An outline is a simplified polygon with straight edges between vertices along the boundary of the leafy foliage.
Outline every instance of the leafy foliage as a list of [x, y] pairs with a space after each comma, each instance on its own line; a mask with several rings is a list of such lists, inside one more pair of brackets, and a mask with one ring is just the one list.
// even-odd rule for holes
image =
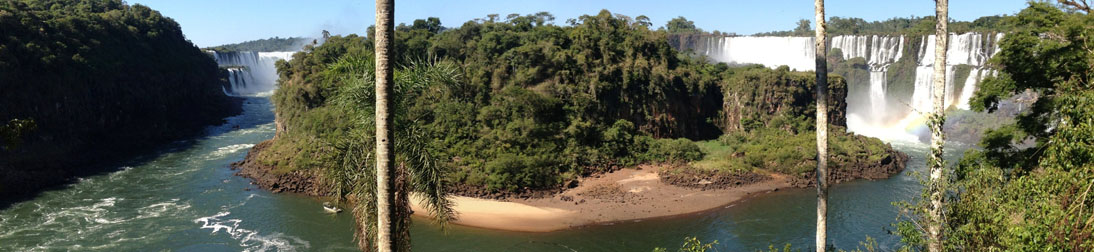
[[[707, 251], [712, 250], [714, 246], [718, 244], [716, 240], [709, 243], [704, 243], [695, 237], [687, 237], [684, 242], [681, 246], [677, 251], [682, 252], [703, 252]], [[656, 248], [652, 251], [657, 252], [668, 252], [668, 250], [664, 248]]]
[[701, 29], [697, 28], [693, 21], [688, 20], [684, 17], [680, 16], [681, 17], [674, 18], [667, 22], [664, 28], [667, 32], [672, 33], [701, 33], [702, 31]]
[[[815, 133], [812, 128], [802, 129], [796, 133], [776, 128], [765, 128], [746, 132], [735, 132], [724, 135], [716, 141], [727, 148], [721, 155], [727, 155], [731, 158], [724, 158], [726, 164], [706, 168], [752, 171], [763, 170], [804, 177], [811, 175], [816, 166], [816, 142]], [[890, 149], [888, 145], [875, 138], [870, 138], [848, 133], [845, 128], [837, 126], [830, 126], [829, 143], [829, 149], [830, 161], [834, 170], [842, 170], [882, 163], [882, 159], [891, 158]]]
[[[450, 66], [447, 74], [457, 81], [447, 84], [426, 84], [413, 93], [396, 92], [409, 98], [400, 114], [426, 141], [426, 148], [444, 165], [454, 170], [449, 179], [457, 183], [484, 187], [491, 191], [517, 191], [553, 187], [583, 174], [641, 163], [676, 160], [689, 161], [700, 157], [697, 146], [687, 140], [656, 140], [651, 137], [712, 136], [719, 130], [706, 119], [717, 113], [717, 106], [699, 107], [704, 104], [717, 104], [720, 93], [707, 64], [678, 58], [657, 33], [606, 12], [596, 16], [583, 16], [573, 27], [561, 27], [541, 22], [546, 16], [540, 14], [512, 17], [506, 22], [469, 22], [456, 29], [440, 29], [439, 20], [418, 22], [413, 26], [401, 26], [396, 29], [396, 48], [408, 56], [397, 62], [409, 72], [424, 58], [441, 57], [435, 64]], [[355, 59], [371, 57], [370, 39], [352, 36], [332, 37], [321, 46], [309, 46], [291, 61], [279, 66], [283, 83], [273, 98], [283, 130], [278, 133], [278, 141], [261, 159], [282, 171], [331, 166], [342, 154], [334, 142], [356, 131], [350, 111], [361, 107], [343, 108], [336, 105], [336, 97], [345, 96], [348, 78], [356, 75], [343, 69], [364, 64]], [[668, 102], [676, 99], [690, 102]]]
[[0, 149], [10, 149], [18, 147], [22, 142], [22, 137], [35, 129], [36, 125], [33, 120], [27, 120], [13, 119], [4, 125], [0, 125]]

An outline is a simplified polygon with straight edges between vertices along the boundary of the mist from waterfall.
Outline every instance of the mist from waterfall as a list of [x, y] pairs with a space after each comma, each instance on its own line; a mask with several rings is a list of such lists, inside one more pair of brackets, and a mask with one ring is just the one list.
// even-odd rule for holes
[[271, 94], [276, 89], [278, 76], [275, 64], [278, 60], [290, 60], [294, 52], [222, 52], [210, 51], [219, 66], [226, 69], [229, 73], [229, 87], [223, 88], [226, 94], [237, 96], [265, 96]]
[[[866, 92], [849, 92], [847, 124], [850, 130], [860, 134], [884, 139], [916, 142], [926, 132], [925, 115], [933, 110], [933, 103], [930, 98], [933, 87], [935, 36], [920, 36], [917, 45], [910, 45], [915, 40], [902, 36], [858, 35], [832, 36], [828, 50], [839, 49], [838, 55], [845, 60], [862, 58], [868, 66], [869, 83], [848, 83], [849, 88], [866, 88]], [[799, 71], [811, 71], [815, 69], [813, 41], [812, 37], [723, 37], [707, 39], [704, 53], [713, 60], [736, 65], [759, 64], [774, 68], [784, 65]], [[989, 58], [1000, 50], [996, 43], [1003, 38], [1003, 34], [966, 33], [950, 35], [946, 66], [946, 94], [944, 106], [969, 110], [968, 102], [982, 78], [995, 75], [996, 71], [987, 68], [986, 64]], [[901, 61], [914, 61], [914, 80], [910, 83], [898, 83], [890, 78], [890, 66]], [[911, 95], [891, 93], [895, 86], [912, 85]], [[958, 65], [970, 68], [967, 77], [957, 81]], [[896, 103], [890, 99], [901, 97], [907, 102]], [[849, 82], [862, 81], [848, 78]]]

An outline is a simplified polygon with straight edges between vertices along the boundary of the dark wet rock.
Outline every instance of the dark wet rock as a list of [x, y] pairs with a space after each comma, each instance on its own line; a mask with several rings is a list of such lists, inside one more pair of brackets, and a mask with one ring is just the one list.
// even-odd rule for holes
[[[851, 181], [859, 179], [868, 179], [872, 180], [885, 179], [901, 172], [905, 168], [908, 157], [905, 153], [890, 149], [884, 158], [876, 162], [872, 162], [860, 160], [844, 160], [845, 157], [833, 156], [829, 164], [838, 163], [848, 164], [838, 167], [830, 166], [829, 175], [829, 183], [834, 184]], [[791, 177], [791, 185], [802, 188], [816, 186], [815, 172], [807, 172], [795, 177]]]
[[286, 173], [279, 173], [273, 170], [273, 167], [264, 165], [256, 160], [256, 154], [267, 148], [272, 144], [272, 140], [268, 140], [254, 146], [243, 161], [236, 162], [231, 164], [232, 170], [237, 170], [236, 175], [252, 179], [252, 184], [264, 189], [276, 193], [287, 192], [304, 194], [314, 196], [324, 196], [328, 194], [328, 190], [321, 186], [316, 175], [308, 171], [294, 171]]
[[699, 189], [703, 190], [712, 189], [722, 189], [743, 186], [772, 179], [768, 176], [749, 172], [724, 172], [683, 168], [674, 168], [673, 170], [667, 171], [662, 173], [661, 178], [664, 182], [672, 185]]

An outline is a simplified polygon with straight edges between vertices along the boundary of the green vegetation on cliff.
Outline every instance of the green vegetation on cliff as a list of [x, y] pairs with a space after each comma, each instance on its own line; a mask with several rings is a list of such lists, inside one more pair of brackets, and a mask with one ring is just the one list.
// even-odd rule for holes
[[121, 0], [19, 0], [0, 2], [0, 123], [9, 124], [0, 130], [5, 142], [22, 143], [10, 148], [0, 148], [0, 195], [29, 193], [85, 172], [87, 164], [103, 161], [197, 133], [206, 125], [219, 122], [221, 118], [234, 112], [233, 103], [220, 89], [220, 74], [214, 61], [185, 39], [177, 23], [142, 5], [127, 5]]
[[[594, 16], [582, 16], [567, 26], [557, 26], [545, 21], [553, 19], [547, 13], [468, 22], [457, 28], [443, 29], [435, 17], [396, 28], [397, 69], [396, 76], [398, 99], [396, 131], [409, 131], [434, 158], [448, 170], [448, 178], [466, 193], [518, 192], [555, 188], [580, 176], [645, 163], [697, 161], [705, 156], [691, 139], [717, 139], [729, 126], [735, 130], [765, 127], [772, 120], [801, 126], [802, 131], [812, 130], [812, 82], [801, 73], [753, 67], [735, 69], [682, 56], [668, 44], [665, 31], [650, 31], [649, 25], [604, 11]], [[345, 97], [368, 98], [367, 92], [355, 91], [351, 80], [367, 74], [372, 59], [372, 42], [365, 36], [332, 37], [320, 46], [307, 46], [290, 61], [278, 65], [282, 84], [272, 98], [277, 108], [279, 131], [270, 148], [257, 155], [258, 161], [280, 172], [336, 167], [346, 156], [348, 142], [367, 141], [360, 106], [343, 106]], [[832, 112], [834, 125], [844, 124], [841, 95]], [[740, 105], [727, 106], [723, 97], [734, 95]], [[834, 84], [839, 94], [845, 94], [845, 84]], [[879, 143], [869, 142], [877, 148], [885, 148]]]
[[[716, 140], [700, 142], [705, 154], [703, 159], [693, 163], [689, 168], [730, 172], [774, 172], [791, 175], [795, 178], [808, 178], [813, 176], [817, 154], [816, 150], [814, 85], [815, 75], [811, 73], [791, 72], [785, 66], [775, 70], [754, 66], [745, 68], [731, 69], [722, 84], [725, 99], [718, 121], [725, 134]], [[836, 168], [833, 172], [834, 181], [843, 181], [858, 178], [881, 178], [900, 170], [906, 157], [902, 154], [894, 152], [891, 147], [877, 139], [847, 133], [845, 126], [847, 85], [843, 78], [834, 75], [829, 77], [829, 106], [833, 109], [828, 113], [830, 125], [830, 159]]]

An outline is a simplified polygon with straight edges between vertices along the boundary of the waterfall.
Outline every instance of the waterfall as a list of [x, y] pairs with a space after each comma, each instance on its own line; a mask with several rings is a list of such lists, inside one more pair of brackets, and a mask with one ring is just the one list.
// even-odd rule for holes
[[869, 95], [871, 106], [871, 112], [872, 118], [878, 119], [883, 117], [883, 114], [887, 113], [886, 89], [885, 85], [886, 81], [886, 71], [871, 71], [869, 78], [870, 78]]
[[[911, 104], [913, 111], [912, 115], [921, 116], [932, 112], [934, 107], [932, 98], [934, 87], [934, 69], [933, 64], [926, 66], [918, 66], [916, 69], [916, 76], [914, 84], [914, 91]], [[954, 104], [950, 103], [955, 100], [954, 88], [954, 82], [955, 66], [949, 65], [945, 67], [946, 81], [944, 86], [945, 90], [944, 106], [949, 106]]]
[[982, 78], [980, 74], [983, 70], [977, 69], [973, 69], [968, 77], [965, 82], [964, 86], [958, 99], [956, 106], [957, 108], [966, 110], [970, 109], [969, 102], [973, 94], [977, 84]]
[[830, 45], [831, 49], [840, 49], [844, 59], [859, 58], [868, 58], [867, 49], [867, 43], [870, 37], [862, 36], [836, 36], [831, 39]]
[[[951, 34], [948, 43], [949, 47], [946, 54], [947, 76], [945, 103], [947, 107], [953, 105], [961, 109], [968, 109], [968, 100], [972, 95], [981, 77], [978, 72], [982, 71], [986, 65], [987, 60], [999, 50], [996, 44], [1002, 37], [1001, 33], [994, 36], [987, 36], [977, 33], [966, 33], [964, 34]], [[929, 82], [934, 74], [920, 74], [921, 71], [933, 71], [935, 43], [935, 35], [926, 36], [921, 44], [924, 49], [917, 69], [916, 86], [914, 97], [918, 98], [925, 97], [929, 98], [930, 86], [921, 88], [918, 84], [924, 81]], [[958, 65], [967, 65], [971, 67], [970, 73], [960, 94], [955, 93], [952, 67]], [[931, 111], [932, 107], [929, 103], [925, 105], [913, 102], [918, 105], [913, 106], [916, 110]], [[991, 46], [985, 47], [984, 37], [988, 38]], [[926, 77], [928, 80], [919, 80]]]
[[802, 71], [811, 71], [815, 69], [814, 39], [810, 37], [725, 37], [708, 40], [707, 55], [713, 59], [722, 62], [733, 64], [761, 64], [773, 68], [785, 65], [793, 70]]
[[231, 95], [258, 95], [267, 94], [276, 89], [278, 76], [275, 65], [278, 60], [289, 60], [294, 52], [224, 52], [208, 51], [212, 55], [220, 67], [225, 68], [229, 73], [229, 83], [230, 87], [224, 87], [224, 93]]
[[[848, 125], [851, 130], [862, 134], [891, 139], [917, 139], [914, 135], [907, 132], [922, 131], [925, 114], [932, 111], [931, 93], [932, 89], [935, 41], [933, 35], [923, 36], [918, 44], [908, 44], [911, 40], [903, 36], [863, 35], [832, 36], [828, 49], [840, 49], [844, 60], [862, 58], [869, 67], [869, 83], [853, 83], [862, 80], [850, 79], [849, 87], [859, 87], [869, 89], [862, 92], [848, 92]], [[799, 71], [815, 70], [813, 37], [714, 37], [706, 40], [704, 53], [713, 60], [733, 64], [761, 64], [773, 68], [784, 65]], [[946, 65], [946, 89], [945, 106], [967, 109], [980, 80], [996, 73], [986, 66], [988, 59], [1000, 50], [997, 44], [1005, 36], [1001, 33], [966, 33], [962, 34], [950, 34]], [[914, 71], [915, 80], [900, 79], [888, 80], [891, 65], [906, 61], [911, 61], [916, 68], [907, 68], [900, 71]], [[966, 66], [970, 69], [967, 79], [955, 80], [958, 66]], [[897, 106], [895, 102], [888, 100], [899, 97], [908, 98], [906, 105]], [[908, 90], [911, 85], [912, 94], [892, 94], [890, 90]], [[963, 84], [959, 90], [955, 84]]]

